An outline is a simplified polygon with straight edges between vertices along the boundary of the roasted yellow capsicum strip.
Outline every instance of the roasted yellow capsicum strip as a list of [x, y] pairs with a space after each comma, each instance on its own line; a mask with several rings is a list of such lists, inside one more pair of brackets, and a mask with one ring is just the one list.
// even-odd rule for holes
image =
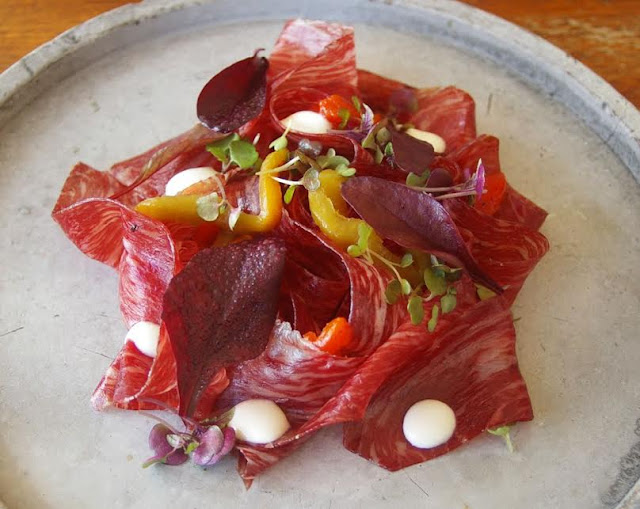
[[[259, 191], [260, 213], [256, 215], [242, 212], [233, 229], [234, 234], [247, 234], [265, 232], [269, 231], [276, 227], [280, 221], [282, 213], [282, 196], [280, 184], [268, 174], [261, 173], [259, 177]], [[136, 206], [135, 210], [149, 217], [162, 221], [169, 221], [199, 224], [205, 221], [197, 214], [197, 201], [200, 195], [178, 195], [176, 196], [160, 196], [142, 201]], [[261, 167], [261, 172], [279, 167], [286, 163], [288, 153], [285, 148], [271, 153], [266, 157]], [[215, 221], [220, 227], [228, 230], [228, 214], [224, 213]]]
[[[346, 178], [341, 176], [334, 170], [324, 170], [319, 174], [320, 186], [316, 191], [309, 192], [309, 207], [313, 220], [323, 233], [340, 247], [346, 250], [349, 245], [358, 243], [358, 226], [365, 221], [357, 218], [346, 217], [348, 206], [341, 194], [340, 189]], [[382, 239], [373, 231], [369, 239], [369, 248], [389, 260], [395, 260], [398, 258], [385, 248]]]

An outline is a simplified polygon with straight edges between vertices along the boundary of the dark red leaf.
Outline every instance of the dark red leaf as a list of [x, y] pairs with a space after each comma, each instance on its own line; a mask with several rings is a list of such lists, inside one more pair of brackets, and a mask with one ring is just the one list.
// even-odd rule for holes
[[430, 144], [417, 139], [404, 133], [395, 130], [391, 130], [391, 139], [393, 150], [395, 164], [404, 172], [409, 173], [421, 174], [428, 169], [434, 157], [434, 149]]
[[349, 180], [342, 185], [342, 195], [358, 214], [382, 236], [392, 240], [408, 249], [419, 249], [433, 254], [447, 263], [456, 267], [464, 267], [473, 279], [497, 293], [502, 293], [502, 287], [482, 271], [470, 253], [450, 215], [440, 203], [428, 194], [409, 188], [405, 185], [373, 177], [356, 177]]
[[162, 318], [165, 323], [177, 362], [177, 378], [180, 397], [180, 415], [192, 415], [213, 376], [223, 367], [256, 357], [264, 350], [276, 317], [279, 290], [285, 261], [285, 247], [280, 241], [273, 239], [260, 239], [200, 251], [171, 282], [165, 294]]
[[226, 68], [212, 78], [204, 87], [200, 93], [197, 103], [197, 115], [201, 122], [214, 131], [225, 133], [229, 133], [237, 129], [259, 115], [263, 109], [266, 101], [266, 75], [269, 63], [266, 58], [257, 56], [257, 51], [254, 56], [237, 62]]
[[450, 173], [446, 169], [442, 168], [435, 168], [430, 174], [428, 179], [426, 183], [426, 188], [442, 188], [451, 186], [453, 183], [453, 179]]

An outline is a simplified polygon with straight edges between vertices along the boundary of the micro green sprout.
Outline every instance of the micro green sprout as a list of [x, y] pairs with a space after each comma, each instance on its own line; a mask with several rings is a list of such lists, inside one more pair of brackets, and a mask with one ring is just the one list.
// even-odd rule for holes
[[487, 432], [493, 435], [499, 436], [503, 438], [509, 452], [512, 453], [514, 452], [514, 447], [510, 435], [511, 425], [505, 425], [500, 427], [492, 429], [488, 429]]
[[196, 208], [198, 216], [204, 220], [209, 222], [216, 221], [222, 215], [228, 212], [228, 223], [230, 230], [233, 230], [241, 212], [240, 208], [232, 206], [228, 200], [224, 189], [224, 185], [220, 177], [216, 175], [215, 177], [218, 185], [218, 190], [206, 195], [199, 197], [196, 202]]

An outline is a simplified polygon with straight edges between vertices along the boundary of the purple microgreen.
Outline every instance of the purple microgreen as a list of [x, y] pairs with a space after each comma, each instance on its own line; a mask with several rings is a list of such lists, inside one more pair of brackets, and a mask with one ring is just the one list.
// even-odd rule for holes
[[432, 311], [431, 317], [427, 324], [427, 330], [431, 333], [434, 331], [437, 325], [439, 314], [439, 307], [437, 304], [433, 306]]
[[169, 436], [174, 437], [179, 436], [174, 434], [171, 428], [161, 423], [157, 423], [152, 429], [149, 435], [149, 445], [155, 455], [147, 460], [143, 464], [144, 469], [154, 464], [161, 463], [169, 465], [179, 465], [187, 461], [188, 457], [180, 445], [176, 447], [172, 446], [169, 440]]
[[410, 317], [412, 325], [417, 325], [421, 324], [424, 318], [424, 314], [423, 301], [421, 297], [414, 295], [408, 300], [407, 307]]
[[451, 313], [455, 308], [457, 303], [455, 288], [450, 287], [447, 291], [446, 295], [442, 296], [440, 300], [441, 309], [443, 314]]
[[424, 142], [402, 132], [394, 130], [390, 130], [391, 136], [391, 142], [393, 145], [394, 163], [398, 168], [407, 173], [421, 174], [428, 168], [434, 157], [435, 153], [432, 146], [428, 143]]
[[297, 186], [289, 186], [286, 191], [284, 195], [284, 202], [285, 204], [289, 204], [292, 202]]
[[511, 425], [507, 425], [492, 429], [487, 429], [487, 432], [493, 435], [499, 436], [503, 438], [509, 452], [512, 453], [514, 452], [514, 447], [510, 435]]
[[420, 175], [410, 172], [407, 176], [405, 182], [407, 186], [415, 188], [420, 188], [424, 187], [430, 176], [430, 170], [426, 170]]
[[402, 268], [406, 268], [412, 265], [413, 263], [413, 255], [410, 253], [405, 253], [402, 258], [399, 265]]
[[416, 111], [418, 107], [418, 101], [415, 92], [409, 88], [403, 87], [395, 90], [391, 93], [389, 101], [389, 109], [391, 114], [395, 116], [406, 114], [410, 114]]
[[311, 141], [305, 138], [299, 142], [298, 146], [298, 150], [308, 156], [313, 158], [317, 158], [321, 154], [323, 146], [319, 141]]
[[345, 129], [350, 118], [350, 111], [346, 108], [340, 108], [338, 111], [338, 115], [341, 120], [338, 129], [343, 130], [341, 129]]
[[364, 136], [368, 133], [373, 129], [374, 125], [374, 116], [373, 112], [370, 107], [366, 103], [363, 106], [364, 111], [361, 115], [361, 120], [360, 131]]
[[225, 428], [224, 432], [217, 425], [213, 425], [208, 428], [198, 437], [199, 445], [193, 450], [192, 458], [195, 464], [205, 467], [214, 465], [224, 456], [231, 451], [235, 443], [235, 431], [231, 428]]
[[197, 253], [171, 281], [164, 295], [162, 317], [171, 341], [171, 346], [177, 362], [177, 382], [180, 399], [180, 415], [192, 416], [212, 379], [222, 367], [254, 358], [263, 352], [268, 341], [277, 314], [277, 298], [284, 267], [285, 249], [281, 242], [272, 238], [261, 238], [215, 248], [205, 249]]
[[442, 168], [436, 168], [431, 171], [425, 184], [426, 188], [443, 190], [449, 188], [453, 185], [453, 180], [450, 173], [446, 170]]
[[397, 302], [401, 295], [402, 291], [401, 285], [399, 279], [394, 279], [390, 281], [385, 290], [385, 300], [389, 305], [393, 305]]
[[199, 95], [197, 102], [197, 115], [201, 122], [210, 129], [217, 132], [229, 133], [237, 129], [259, 115], [265, 106], [266, 98], [266, 75], [269, 64], [266, 58], [258, 56], [258, 51], [253, 56], [239, 61], [224, 69], [212, 78], [203, 88]]
[[361, 218], [374, 228], [377, 233], [383, 237], [391, 240], [409, 250], [417, 249], [435, 255], [454, 267], [464, 267], [474, 280], [501, 294], [502, 288], [482, 270], [472, 256], [454, 222], [445, 208], [431, 196], [423, 192], [412, 189], [402, 184], [374, 177], [356, 177], [348, 180], [341, 187], [342, 195]]

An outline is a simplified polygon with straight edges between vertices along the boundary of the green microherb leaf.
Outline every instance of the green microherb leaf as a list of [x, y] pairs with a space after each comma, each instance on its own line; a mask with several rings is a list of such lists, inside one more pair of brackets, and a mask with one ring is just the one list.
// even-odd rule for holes
[[366, 149], [375, 150], [377, 147], [379, 151], [379, 148], [375, 139], [375, 133], [376, 135], [375, 129], [372, 129], [367, 135], [362, 142], [362, 147]]
[[410, 173], [407, 177], [405, 182], [407, 186], [416, 187], [424, 187], [430, 175], [430, 171], [427, 170], [421, 174], [423, 175], [418, 175], [414, 173]]
[[341, 121], [338, 128], [340, 129], [344, 129], [346, 127], [350, 117], [350, 112], [348, 109], [344, 108], [340, 108], [338, 111], [338, 116], [340, 117]]
[[402, 291], [403, 295], [407, 295], [411, 294], [412, 289], [410, 284], [408, 280], [402, 278], [400, 281]]
[[394, 155], [393, 146], [391, 142], [388, 142], [385, 147], [384, 151], [384, 155], [388, 157], [393, 157]]
[[340, 176], [345, 177], [351, 177], [355, 175], [356, 173], [356, 169], [345, 165], [339, 165], [339, 166], [335, 168], [335, 170]]
[[353, 95], [351, 99], [354, 106], [358, 112], [361, 112], [362, 108], [362, 105], [360, 100], [357, 96]]
[[288, 147], [288, 143], [287, 136], [290, 130], [291, 121], [290, 121], [282, 135], [278, 138], [272, 141], [269, 147], [275, 151], [277, 151]]
[[396, 279], [392, 279], [394, 280], [390, 281], [385, 290], [385, 299], [387, 304], [392, 305], [396, 303], [400, 296], [402, 292], [400, 281]]
[[357, 245], [349, 245], [347, 249], [347, 253], [351, 256], [355, 258], [360, 256], [363, 254], [363, 250]]
[[361, 251], [361, 252], [365, 252], [369, 249], [369, 245], [368, 245], [370, 237], [373, 231], [373, 228], [363, 221], [358, 224], [358, 240], [357, 244]]
[[507, 447], [510, 453], [514, 453], [514, 447], [510, 437], [510, 431], [512, 426], [506, 425], [493, 429], [488, 429], [487, 432], [493, 435], [500, 436], [504, 439]]
[[286, 204], [290, 204], [294, 196], [294, 194], [298, 186], [289, 186], [286, 191], [284, 195], [284, 203]]
[[309, 168], [305, 173], [302, 178], [302, 185], [309, 191], [316, 191], [320, 187], [319, 172], [313, 168]]
[[188, 455], [190, 454], [200, 445], [198, 441], [195, 440], [191, 440], [185, 449], [184, 453]]
[[342, 165], [347, 166], [349, 165], [350, 161], [345, 157], [337, 155], [328, 155], [319, 156], [316, 160], [317, 164], [323, 169], [331, 168], [335, 169]]
[[223, 163], [229, 163], [229, 147], [231, 143], [240, 140], [240, 136], [236, 133], [234, 133], [226, 137], [206, 145], [206, 150], [212, 154], [217, 159]]
[[427, 328], [430, 333], [432, 333], [435, 329], [437, 325], [439, 314], [439, 307], [438, 305], [434, 305], [432, 309], [432, 314], [430, 319], [427, 324]]
[[196, 202], [196, 208], [198, 216], [206, 221], [214, 221], [220, 216], [220, 209], [223, 204], [219, 195], [216, 191], [212, 193], [198, 198]]
[[258, 153], [254, 145], [243, 140], [234, 140], [229, 145], [229, 155], [231, 162], [235, 163], [240, 169], [246, 169], [252, 167], [258, 159]]
[[406, 268], [413, 264], [413, 255], [410, 253], [405, 253], [402, 258], [399, 264], [401, 268]]
[[455, 309], [457, 302], [456, 294], [448, 293], [442, 297], [440, 301], [442, 309], [443, 314], [447, 314]]
[[482, 301], [487, 300], [496, 296], [496, 293], [481, 285], [476, 284], [477, 290], [477, 294], [480, 300]]
[[384, 154], [378, 145], [376, 143], [375, 147], [375, 151], [374, 160], [376, 164], [380, 164], [384, 158]]
[[444, 295], [447, 288], [447, 284], [444, 275], [438, 276], [432, 268], [426, 268], [423, 273], [423, 277], [425, 285], [432, 295]]
[[391, 138], [391, 134], [390, 132], [386, 127], [382, 127], [382, 128], [378, 130], [375, 136], [376, 141], [379, 145], [383, 146], [390, 142]]
[[228, 224], [231, 231], [233, 231], [234, 228], [239, 218], [242, 211], [240, 208], [232, 208], [228, 216]]
[[332, 157], [336, 156], [336, 150], [333, 148], [329, 148], [326, 153], [327, 157]]
[[423, 322], [424, 316], [424, 311], [421, 297], [414, 295], [409, 300], [407, 305], [407, 309], [410, 315], [411, 321], [413, 325], [418, 325]]

